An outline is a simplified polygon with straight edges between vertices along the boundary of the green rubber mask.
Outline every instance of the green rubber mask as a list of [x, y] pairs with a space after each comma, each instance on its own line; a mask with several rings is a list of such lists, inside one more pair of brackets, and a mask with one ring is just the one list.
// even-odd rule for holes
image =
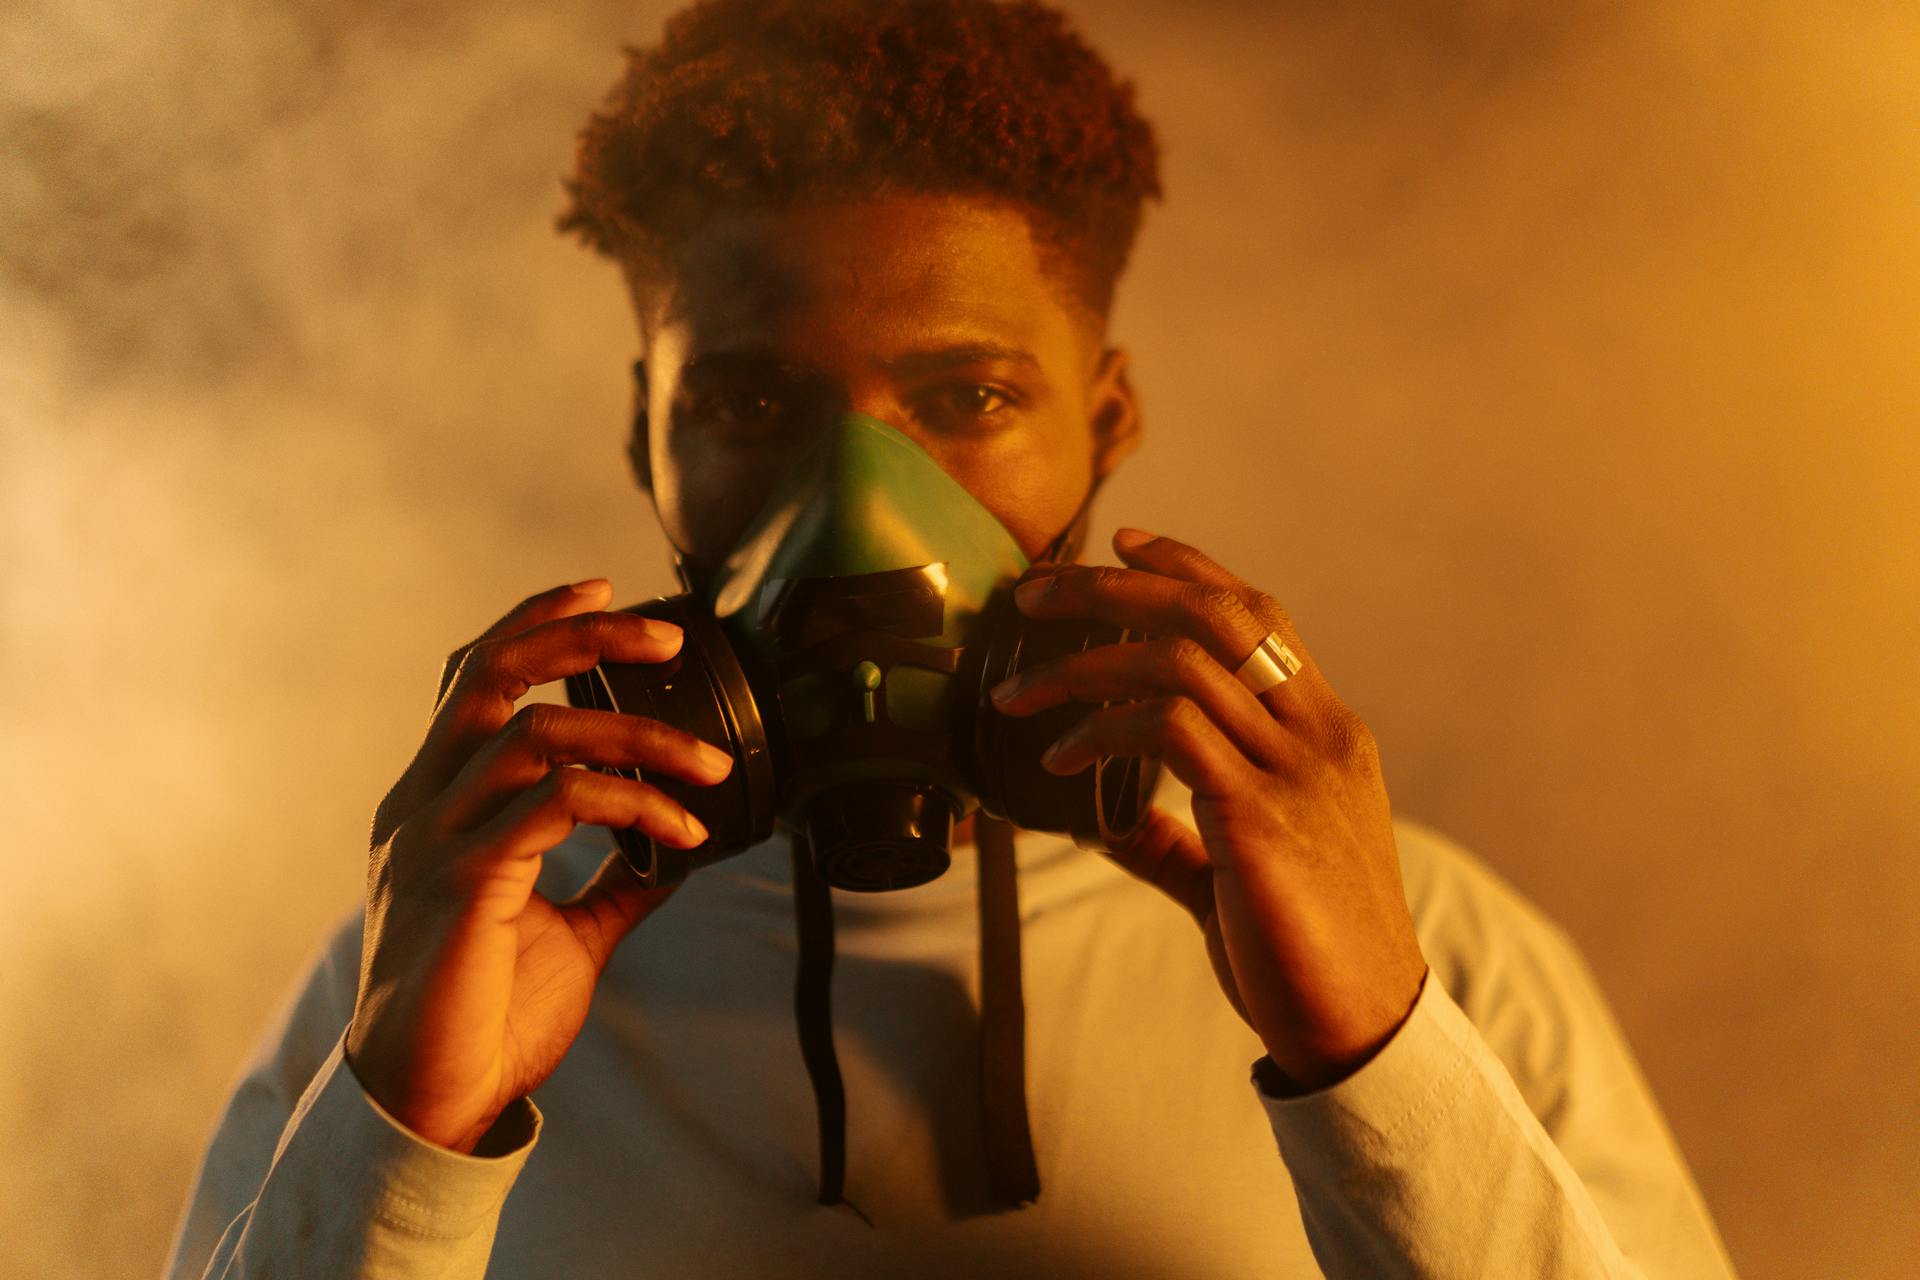
[[[717, 787], [692, 786], [664, 776], [646, 778], [687, 806], [712, 834], [695, 850], [674, 849], [633, 831], [617, 831], [623, 853], [648, 885], [680, 880], [694, 867], [740, 852], [782, 827], [804, 836], [821, 877], [836, 888], [904, 890], [946, 871], [953, 825], [977, 808], [1017, 826], [1069, 834], [1081, 845], [1112, 847], [1142, 819], [1160, 764], [1154, 760], [1116, 756], [1065, 778], [1040, 768], [1039, 753], [1092, 707], [1073, 703], [1022, 718], [1000, 715], [986, 692], [1006, 677], [1054, 657], [1137, 635], [1089, 619], [1041, 623], [1014, 607], [1010, 588], [1030, 563], [1008, 529], [905, 433], [871, 416], [850, 412], [831, 425], [789, 468], [724, 562], [707, 574], [682, 555], [677, 564], [686, 592], [630, 608], [684, 627], [681, 653], [665, 664], [604, 664], [567, 682], [571, 702], [661, 719], [733, 750], [734, 771]], [[1082, 529], [1093, 492], [1043, 555], [1050, 560]]]

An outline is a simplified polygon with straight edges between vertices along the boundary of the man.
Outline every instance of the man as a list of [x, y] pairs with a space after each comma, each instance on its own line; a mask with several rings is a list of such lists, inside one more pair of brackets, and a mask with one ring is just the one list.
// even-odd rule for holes
[[[1123, 529], [1114, 569], [1077, 564], [1088, 497], [1140, 442], [1141, 414], [1105, 321], [1147, 199], [1159, 196], [1156, 144], [1124, 84], [1044, 6], [963, 0], [713, 1], [678, 13], [587, 124], [562, 224], [620, 263], [644, 342], [630, 460], [691, 583], [711, 582], [797, 466], [849, 420], [932, 462], [1032, 560], [1016, 598], [1026, 618], [1097, 619], [1145, 636], [1037, 665], [993, 694], [1007, 718], [1087, 704], [1045, 766], [1064, 777], [1116, 756], [1165, 762], [1155, 807], [1106, 857], [1039, 831], [994, 854], [1006, 828], [973, 812], [954, 831], [952, 869], [914, 889], [835, 895], [844, 1132], [786, 1017], [795, 973], [793, 895], [808, 873], [785, 830], [674, 885], [646, 886], [611, 845], [626, 826], [672, 849], [697, 849], [709, 834], [668, 788], [605, 771], [720, 786], [739, 760], [681, 728], [589, 707], [513, 710], [531, 687], [609, 663], [660, 664], [682, 651], [684, 631], [615, 609], [604, 579], [535, 594], [452, 657], [426, 741], [375, 817], [367, 903], [334, 937], [229, 1102], [175, 1243], [173, 1276], [1021, 1275], [1046, 1276], [1729, 1276], [1724, 1250], [1631, 1055], [1568, 937], [1461, 849], [1391, 812], [1371, 734], [1337, 696], [1277, 602], [1195, 547]], [[1012, 996], [1029, 1014], [1010, 1105], [1004, 1059], [975, 1061], [978, 1005], [1007, 1018], [1007, 938], [975, 937], [972, 896], [1003, 855], [1019, 867]], [[979, 947], [1000, 946], [998, 977], [974, 980]]]

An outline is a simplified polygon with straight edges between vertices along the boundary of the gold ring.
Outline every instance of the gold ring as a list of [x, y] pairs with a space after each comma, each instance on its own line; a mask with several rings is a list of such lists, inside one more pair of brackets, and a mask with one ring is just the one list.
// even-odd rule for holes
[[1254, 694], [1258, 695], [1284, 682], [1299, 671], [1303, 663], [1281, 640], [1275, 632], [1270, 631], [1234, 673], [1237, 679]]

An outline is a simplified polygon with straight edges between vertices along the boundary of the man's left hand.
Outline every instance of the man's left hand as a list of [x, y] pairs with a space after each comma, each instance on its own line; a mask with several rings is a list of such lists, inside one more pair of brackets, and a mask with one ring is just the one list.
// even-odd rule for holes
[[[1071, 701], [1097, 704], [1042, 760], [1053, 773], [1070, 775], [1107, 756], [1158, 756], [1191, 791], [1194, 827], [1154, 807], [1113, 860], [1179, 902], [1198, 922], [1222, 990], [1286, 1076], [1303, 1091], [1326, 1087], [1359, 1069], [1392, 1035], [1410, 1011], [1427, 971], [1405, 896], [1377, 747], [1368, 726], [1336, 696], [1279, 604], [1189, 545], [1121, 529], [1113, 542], [1126, 567], [1040, 563], [1023, 575], [1014, 600], [1031, 618], [1097, 618], [1147, 637], [1093, 648], [1039, 665], [994, 690], [1002, 713], [1023, 716]], [[1271, 630], [1304, 664], [1291, 678], [1256, 696], [1232, 674]]]

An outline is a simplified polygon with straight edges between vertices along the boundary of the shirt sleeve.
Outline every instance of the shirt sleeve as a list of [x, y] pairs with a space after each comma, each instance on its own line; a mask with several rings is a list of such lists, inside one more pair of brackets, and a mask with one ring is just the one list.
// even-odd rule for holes
[[529, 1098], [509, 1106], [480, 1145], [487, 1155], [457, 1153], [419, 1137], [384, 1110], [361, 1086], [344, 1057], [344, 1032], [358, 975], [359, 927], [344, 925], [267, 1035], [227, 1101], [175, 1237], [168, 1280], [244, 1280], [249, 1277], [327, 1277], [339, 1280], [435, 1277], [478, 1280], [485, 1272], [503, 1202], [537, 1140], [543, 1118]]
[[1711, 1218], [1646, 1082], [1581, 955], [1559, 927], [1497, 886], [1475, 905], [1473, 927], [1486, 946], [1472, 959], [1472, 948], [1429, 950], [1430, 968], [1408, 1017], [1382, 1047], [1353, 1074], [1320, 1090], [1290, 1095], [1264, 1058], [1255, 1062], [1253, 1083], [1290, 1173], [1308, 1241], [1327, 1277], [1604, 1277], [1615, 1280], [1727, 1280], [1735, 1274]]

